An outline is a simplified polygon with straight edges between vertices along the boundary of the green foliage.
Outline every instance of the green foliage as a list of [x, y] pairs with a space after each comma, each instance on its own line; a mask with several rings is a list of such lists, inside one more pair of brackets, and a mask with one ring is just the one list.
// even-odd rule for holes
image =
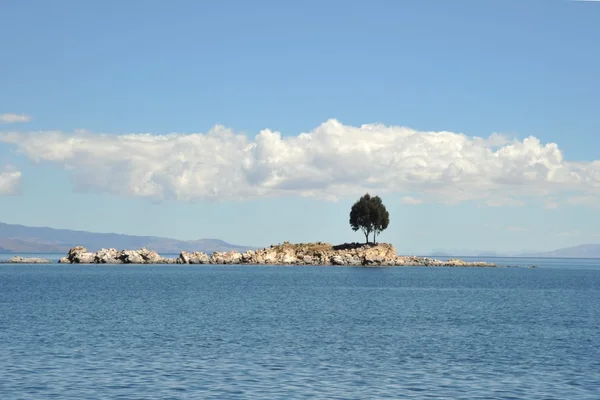
[[361, 230], [365, 234], [366, 242], [369, 243], [369, 236], [372, 231], [373, 234], [373, 242], [375, 243], [377, 235], [387, 228], [389, 224], [389, 214], [380, 197], [378, 196], [371, 197], [369, 193], [366, 193], [352, 206], [349, 220], [351, 227], [354, 231]]

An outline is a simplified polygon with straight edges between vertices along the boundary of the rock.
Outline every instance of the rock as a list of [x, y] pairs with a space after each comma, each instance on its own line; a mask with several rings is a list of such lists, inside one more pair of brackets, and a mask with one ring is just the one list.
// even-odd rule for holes
[[190, 253], [183, 251], [182, 251], [177, 259], [177, 263], [180, 264], [189, 264], [190, 258]]
[[162, 258], [157, 252], [153, 250], [149, 250], [145, 248], [143, 248], [138, 251], [138, 253], [142, 258], [146, 264], [159, 264], [164, 263], [165, 259]]
[[353, 266], [358, 266], [362, 265], [362, 261], [361, 258], [355, 255], [351, 255], [347, 257], [345, 261], [346, 263], [346, 265]]
[[121, 253], [120, 259], [124, 262], [122, 263], [131, 264], [144, 264], [145, 262], [144, 258], [142, 256], [139, 251], [135, 250], [123, 250]]
[[2, 263], [13, 264], [48, 264], [53, 262], [51, 261], [46, 259], [35, 257], [30, 257], [14, 256], [9, 259], [5, 261], [2, 261]]
[[308, 255], [303, 255], [301, 259], [303, 263], [307, 265], [311, 265], [313, 262], [313, 257]]
[[97, 252], [90, 252], [82, 246], [78, 246], [71, 249], [66, 257], [60, 259], [59, 263], [85, 263], [108, 264], [172, 264], [177, 261], [174, 259], [166, 259], [161, 257], [156, 251], [143, 248], [139, 250], [127, 250], [119, 251], [113, 248], [103, 248]]
[[72, 254], [70, 258], [72, 263], [90, 264], [95, 262], [95, 259], [96, 253], [92, 252], [89, 252], [84, 248], [85, 251], [76, 252]]
[[393, 246], [385, 243], [373, 244], [347, 243], [335, 246], [323, 242], [294, 244], [287, 242], [254, 251], [248, 251], [243, 254], [235, 251], [223, 252], [216, 252], [209, 256], [202, 252], [188, 252], [182, 251], [177, 259], [164, 259], [157, 252], [143, 248], [139, 250], [124, 250], [119, 252], [115, 249], [103, 249], [95, 253], [89, 252], [83, 247], [79, 246], [71, 249], [66, 258], [61, 259], [60, 263], [96, 263], [161, 264], [253, 264], [262, 265], [266, 264], [285, 265], [335, 265], [358, 266], [402, 266], [457, 267], [491, 267], [496, 265], [485, 262], [468, 262], [456, 259], [452, 259], [445, 261], [424, 257], [408, 256], [398, 256]]
[[364, 249], [363, 265], [393, 265], [396, 257], [395, 250], [392, 245], [384, 244], [379, 244], [379, 245]]
[[281, 255], [280, 259], [282, 264], [295, 264], [298, 262], [298, 258], [296, 256], [292, 251], [288, 250], [287, 250]]
[[85, 252], [87, 253], [80, 253], [75, 256], [72, 261], [74, 263], [78, 263], [87, 264], [94, 263], [95, 255], [95, 253]]
[[121, 258], [121, 253], [117, 250], [113, 248], [107, 249], [104, 248], [96, 253], [94, 260], [95, 263], [108, 264], [120, 264], [124, 262]]
[[394, 263], [395, 266], [401, 266], [405, 265], [405, 257], [399, 256], [395, 258]]
[[331, 259], [331, 263], [334, 265], [345, 265], [345, 262], [343, 257], [338, 255], [336, 256], [332, 256]]
[[253, 264], [257, 263], [256, 255], [254, 251], [248, 251], [242, 254], [241, 263], [246, 264]]
[[240, 263], [243, 257], [241, 253], [233, 251], [228, 252], [215, 252], [211, 255], [209, 263], [213, 264], [217, 264], [221, 265], [226, 264], [236, 264]]
[[175, 263], [175, 260], [166, 259], [161, 256], [155, 251], [144, 248], [137, 250], [123, 250], [117, 258], [121, 260], [123, 263], [132, 264], [158, 264]]
[[446, 261], [439, 260], [426, 257], [404, 256], [397, 256], [394, 261], [393, 265], [400, 266], [416, 266], [439, 267], [494, 267], [497, 265], [487, 262], [467, 262], [463, 260], [455, 259], [450, 259]]
[[266, 264], [275, 264], [277, 261], [277, 251], [271, 248], [271, 249], [266, 250], [265, 254], [261, 257], [263, 259], [263, 263]]
[[82, 246], [77, 246], [75, 247], [70, 249], [68, 253], [67, 258], [70, 260], [72, 260], [74, 256], [78, 253], [85, 253], [89, 251], [84, 247]]
[[205, 264], [209, 263], [209, 256], [202, 252], [195, 252], [191, 253], [182, 251], [176, 261], [176, 263], [181, 264]]
[[77, 246], [69, 250], [67, 258], [71, 263], [93, 263], [96, 255], [96, 253], [89, 252], [86, 248], [81, 246]]
[[447, 260], [446, 264], [450, 266], [458, 266], [462, 267], [467, 265], [467, 263], [465, 261], [457, 259], [451, 259]]

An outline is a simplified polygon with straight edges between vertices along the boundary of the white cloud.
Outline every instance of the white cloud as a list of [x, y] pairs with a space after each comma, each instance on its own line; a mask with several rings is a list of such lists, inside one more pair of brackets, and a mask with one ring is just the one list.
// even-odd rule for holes
[[496, 198], [490, 199], [486, 201], [486, 204], [491, 207], [501, 207], [505, 206], [518, 207], [524, 206], [525, 203], [521, 200], [514, 199], [509, 197], [506, 197], [502, 198]]
[[421, 132], [404, 127], [373, 124], [356, 127], [329, 120], [310, 132], [292, 136], [283, 136], [278, 132], [264, 130], [254, 137], [236, 133], [222, 126], [216, 126], [207, 133], [156, 135], [146, 134], [103, 135], [82, 131], [71, 133], [51, 131], [25, 133], [15, 132], [0, 133], [0, 141], [14, 145], [33, 161], [53, 163], [67, 169], [77, 189], [105, 192], [122, 195], [186, 200], [209, 199], [226, 199], [241, 200], [255, 197], [288, 195], [311, 196], [332, 200], [346, 196], [354, 196], [368, 191], [380, 194], [395, 192], [415, 193], [424, 201], [436, 201], [451, 204], [469, 200], [483, 201], [492, 206], [510, 205], [519, 207], [527, 196], [545, 197], [553, 193], [567, 192], [596, 197], [600, 191], [600, 162], [572, 162], [564, 160], [562, 153], [555, 143], [542, 144], [535, 136], [518, 141], [495, 133], [487, 139], [449, 132]]
[[7, 195], [16, 194], [19, 188], [21, 177], [21, 172], [17, 170], [11, 166], [5, 166], [4, 168], [0, 168], [0, 195]]
[[422, 204], [423, 202], [423, 200], [409, 196], [404, 196], [400, 200], [402, 204], [411, 205], [415, 205]]
[[567, 199], [567, 203], [573, 205], [582, 205], [591, 208], [600, 208], [600, 201], [599, 203], [600, 198], [589, 195], [584, 195], [580, 196], [574, 196]]
[[557, 209], [559, 206], [559, 204], [553, 200], [552, 199], [548, 199], [544, 201], [544, 209], [548, 210]]
[[10, 124], [11, 123], [27, 122], [31, 120], [31, 116], [23, 114], [6, 113], [4, 114], [0, 114], [0, 123]]
[[483, 226], [486, 228], [493, 230], [499, 231], [518, 232], [523, 232], [528, 231], [528, 229], [524, 227], [518, 226], [502, 226], [496, 225], [484, 224]]
[[558, 236], [567, 237], [576, 237], [581, 235], [581, 231], [579, 230], [573, 230], [571, 231], [560, 232], [558, 235]]

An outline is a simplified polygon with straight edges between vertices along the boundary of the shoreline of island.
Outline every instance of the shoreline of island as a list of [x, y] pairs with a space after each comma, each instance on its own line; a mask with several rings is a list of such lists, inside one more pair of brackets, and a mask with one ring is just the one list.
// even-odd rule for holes
[[[95, 252], [88, 251], [85, 247], [79, 246], [70, 249], [67, 255], [59, 260], [59, 264], [137, 264], [142, 265], [155, 264], [186, 265], [262, 265], [285, 266], [332, 266], [381, 267], [407, 266], [442, 267], [499, 267], [494, 263], [479, 261], [466, 261], [458, 259], [439, 260], [434, 258], [402, 255], [397, 255], [393, 245], [385, 243], [347, 243], [336, 245], [321, 242], [307, 243], [285, 243], [260, 249], [243, 252], [234, 251], [206, 253], [182, 251], [177, 258], [165, 258], [155, 251], [144, 248], [137, 250], [118, 250], [114, 248], [105, 248]], [[29, 258], [17, 256], [3, 263], [28, 264], [46, 264], [55, 262], [40, 258]]]

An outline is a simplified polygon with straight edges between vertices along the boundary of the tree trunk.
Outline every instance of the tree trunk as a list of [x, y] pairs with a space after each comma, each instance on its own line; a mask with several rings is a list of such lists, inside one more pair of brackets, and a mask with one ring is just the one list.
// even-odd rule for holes
[[373, 231], [373, 244], [376, 244], [376, 231]]
[[368, 238], [369, 236], [369, 232], [367, 232], [369, 231], [365, 232], [366, 241], [367, 245], [369, 242]]

